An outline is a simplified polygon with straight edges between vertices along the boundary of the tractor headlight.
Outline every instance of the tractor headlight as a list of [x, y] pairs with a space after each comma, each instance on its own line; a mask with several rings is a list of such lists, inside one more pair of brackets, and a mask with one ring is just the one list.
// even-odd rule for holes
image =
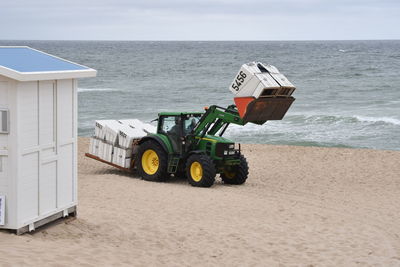
[[229, 143], [217, 143], [215, 149], [215, 153], [217, 157], [221, 157], [230, 156], [236, 155], [235, 144]]

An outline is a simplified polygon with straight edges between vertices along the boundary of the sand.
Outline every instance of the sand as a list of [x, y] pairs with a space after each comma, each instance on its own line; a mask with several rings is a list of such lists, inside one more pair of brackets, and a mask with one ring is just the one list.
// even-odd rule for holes
[[78, 218], [61, 220], [46, 227], [38, 229], [35, 233], [18, 236], [0, 230], [0, 265], [48, 265], [67, 266], [79, 264], [83, 266], [121, 265], [132, 266], [392, 266], [400, 266], [400, 152], [353, 149], [259, 145], [243, 145], [243, 150], [249, 161], [250, 175], [247, 184], [240, 186], [226, 186], [218, 179], [213, 188], [197, 188], [189, 186], [185, 180], [174, 179], [166, 183], [151, 183], [84, 157], [88, 147], [88, 139], [80, 138], [79, 143], [79, 195]]

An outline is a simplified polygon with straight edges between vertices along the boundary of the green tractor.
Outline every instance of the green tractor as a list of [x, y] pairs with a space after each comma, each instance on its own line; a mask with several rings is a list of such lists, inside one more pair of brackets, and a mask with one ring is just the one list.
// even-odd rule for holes
[[204, 112], [164, 112], [159, 114], [157, 132], [148, 134], [136, 140], [132, 145], [129, 167], [123, 167], [101, 157], [88, 153], [87, 156], [121, 169], [131, 172], [136, 168], [139, 174], [144, 180], [153, 181], [165, 181], [172, 175], [180, 177], [186, 177], [191, 185], [201, 187], [209, 187], [213, 185], [216, 175], [219, 173], [224, 183], [240, 185], [246, 182], [249, 172], [248, 162], [241, 152], [240, 145], [222, 136], [230, 124], [234, 124], [242, 126], [248, 123], [263, 124], [268, 120], [281, 120], [295, 99], [291, 96], [295, 88], [279, 70], [271, 65], [266, 65], [259, 62], [251, 62], [243, 65], [233, 81], [229, 89], [234, 95], [235, 105], [231, 105], [225, 108], [214, 105], [206, 108]]
[[216, 174], [220, 174], [224, 183], [239, 185], [245, 183], [249, 173], [249, 168], [246, 159], [241, 152], [240, 145], [222, 136], [230, 124], [244, 125], [249, 122], [262, 124], [269, 119], [281, 119], [293, 101], [294, 97], [285, 97], [283, 98], [260, 98], [249, 105], [247, 115], [242, 119], [235, 105], [225, 108], [214, 105], [206, 108], [205, 112], [164, 112], [159, 114], [158, 121], [157, 133], [147, 135], [140, 140], [136, 155], [135, 162], [139, 175], [145, 180], [152, 181], [165, 181], [170, 175], [186, 177], [191, 185], [201, 187], [211, 187], [215, 181]]

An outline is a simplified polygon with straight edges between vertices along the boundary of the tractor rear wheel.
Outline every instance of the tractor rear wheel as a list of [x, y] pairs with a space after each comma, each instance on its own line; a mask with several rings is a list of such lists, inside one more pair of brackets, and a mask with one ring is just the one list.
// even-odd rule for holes
[[203, 187], [210, 187], [215, 183], [216, 170], [213, 162], [209, 156], [201, 154], [193, 154], [188, 158], [186, 166], [186, 175], [189, 182], [192, 186]]
[[156, 142], [151, 140], [145, 142], [140, 145], [138, 149], [137, 160], [137, 167], [139, 175], [145, 180], [150, 181], [157, 181], [159, 182], [164, 181], [168, 178], [167, 169], [167, 155], [163, 148]]
[[240, 161], [239, 165], [234, 166], [229, 169], [225, 170], [221, 175], [221, 177], [222, 181], [226, 184], [230, 184], [239, 185], [245, 183], [248, 177], [249, 169], [248, 164], [246, 158], [242, 155], [240, 155]]

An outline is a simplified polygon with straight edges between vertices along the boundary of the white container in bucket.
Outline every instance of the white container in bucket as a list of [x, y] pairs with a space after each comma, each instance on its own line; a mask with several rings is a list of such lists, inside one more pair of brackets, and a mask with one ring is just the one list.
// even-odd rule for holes
[[286, 77], [275, 67], [271, 65], [265, 65], [260, 62], [253, 62], [242, 65], [242, 66], [229, 88], [232, 93], [237, 97], [253, 97], [257, 99], [260, 97], [268, 97], [280, 95], [289, 96], [292, 94], [295, 88], [293, 84], [288, 81]]
[[[275, 67], [271, 65], [267, 65], [260, 62], [250, 62], [242, 66], [229, 88], [234, 95], [234, 101], [238, 110], [240, 117], [252, 122], [261, 123], [269, 119], [274, 120], [282, 118], [293, 101], [292, 94], [295, 89], [294, 85]], [[260, 113], [266, 116], [257, 116]]]

